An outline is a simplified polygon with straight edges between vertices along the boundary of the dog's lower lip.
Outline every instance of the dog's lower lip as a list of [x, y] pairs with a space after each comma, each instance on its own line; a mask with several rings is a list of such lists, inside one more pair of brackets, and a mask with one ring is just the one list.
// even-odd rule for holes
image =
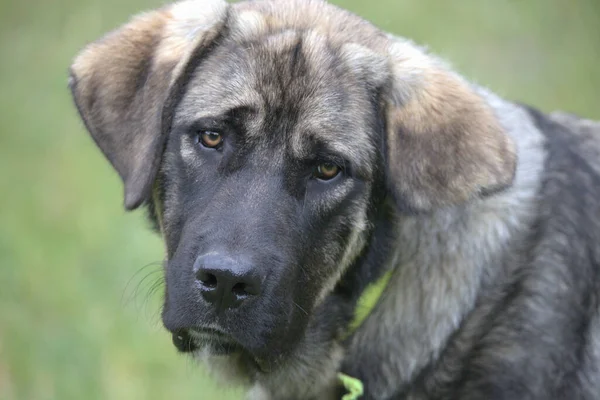
[[212, 355], [229, 355], [242, 351], [243, 347], [229, 335], [220, 330], [212, 328], [195, 327], [179, 331], [173, 333], [173, 342], [178, 349], [182, 352], [193, 352], [202, 348], [207, 349]]
[[220, 330], [213, 328], [190, 328], [189, 331], [190, 336], [198, 338], [216, 338], [229, 339], [229, 335], [228, 335]]

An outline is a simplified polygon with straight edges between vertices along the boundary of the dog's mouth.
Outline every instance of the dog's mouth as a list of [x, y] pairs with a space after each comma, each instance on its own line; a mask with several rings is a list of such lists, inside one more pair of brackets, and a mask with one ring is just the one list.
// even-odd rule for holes
[[188, 353], [195, 356], [201, 353], [212, 356], [235, 356], [241, 362], [245, 368], [264, 373], [270, 370], [270, 363], [260, 358], [253, 355], [230, 336], [219, 330], [210, 328], [192, 328], [188, 329], [183, 329], [171, 334], [173, 343], [178, 350], [183, 353]]
[[191, 328], [180, 330], [172, 334], [173, 343], [178, 350], [183, 353], [191, 353], [202, 349], [206, 350], [213, 355], [230, 355], [234, 353], [238, 353], [243, 350], [242, 346], [234, 340], [228, 335], [218, 330], [210, 328]]

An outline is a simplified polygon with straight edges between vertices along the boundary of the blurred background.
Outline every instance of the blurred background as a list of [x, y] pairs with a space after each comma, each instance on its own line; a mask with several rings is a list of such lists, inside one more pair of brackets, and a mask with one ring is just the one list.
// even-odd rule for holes
[[[205, 375], [204, 371], [185, 358], [177, 356], [168, 334], [161, 329], [160, 317], [162, 243], [150, 232], [141, 211], [127, 214], [123, 211], [121, 182], [89, 138], [72, 105], [67, 88], [67, 69], [73, 56], [85, 44], [127, 20], [132, 13], [161, 5], [162, 0], [0, 0], [0, 399], [238, 399], [239, 392], [220, 388]], [[600, 0], [453, 0], [336, 0], [338, 4], [376, 23], [383, 29], [414, 39], [450, 61], [462, 74], [508, 98], [533, 104], [546, 111], [562, 109], [600, 120]]]

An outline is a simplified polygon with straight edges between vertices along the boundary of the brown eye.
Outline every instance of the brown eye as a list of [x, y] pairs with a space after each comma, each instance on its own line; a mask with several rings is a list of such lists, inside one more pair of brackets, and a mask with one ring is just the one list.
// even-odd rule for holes
[[199, 139], [203, 146], [210, 148], [216, 148], [222, 143], [223, 139], [221, 134], [213, 131], [201, 131], [199, 134]]
[[322, 163], [317, 166], [313, 174], [317, 178], [321, 180], [330, 180], [337, 176], [340, 171], [340, 167], [334, 164], [330, 163]]

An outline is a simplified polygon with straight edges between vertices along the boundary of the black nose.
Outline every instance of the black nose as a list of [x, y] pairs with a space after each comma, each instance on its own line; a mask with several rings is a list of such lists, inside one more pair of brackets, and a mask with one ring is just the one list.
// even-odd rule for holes
[[206, 301], [214, 305], [219, 311], [237, 307], [250, 298], [261, 294], [261, 287], [264, 279], [252, 264], [243, 260], [235, 259], [213, 253], [213, 254], [204, 255], [197, 258], [194, 265], [195, 274], [203, 296]]

